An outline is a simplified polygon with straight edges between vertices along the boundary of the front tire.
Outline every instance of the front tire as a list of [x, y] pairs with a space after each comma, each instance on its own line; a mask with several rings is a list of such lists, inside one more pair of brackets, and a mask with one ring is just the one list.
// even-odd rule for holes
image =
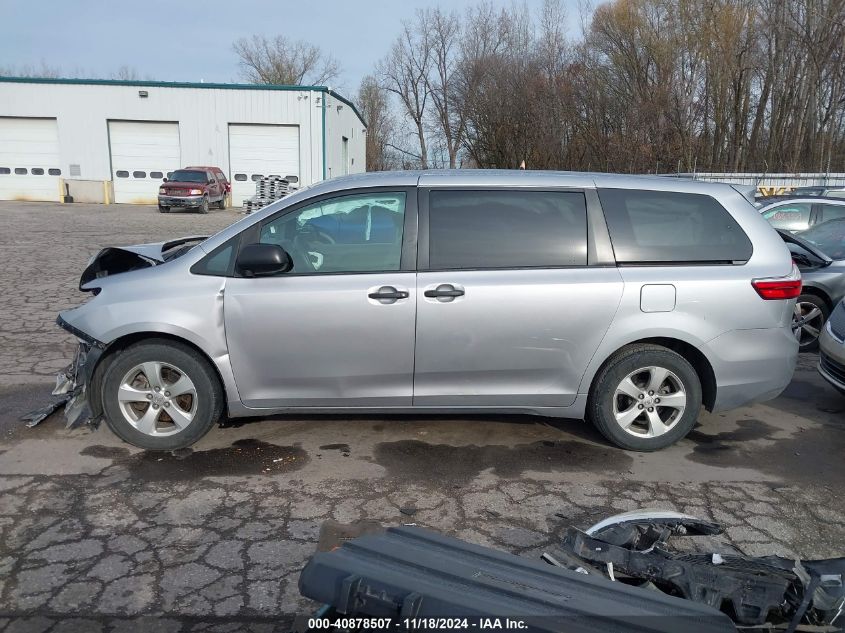
[[207, 196], [204, 196], [202, 200], [201, 205], [199, 209], [200, 213], [206, 214], [209, 213], [209, 200]]
[[657, 345], [641, 344], [624, 348], [611, 357], [596, 376], [588, 400], [587, 417], [609, 441], [624, 449], [647, 452], [662, 449], [685, 437], [696, 423], [701, 408], [702, 396], [700, 380], [695, 370], [688, 361], [674, 351]]
[[798, 328], [793, 328], [793, 332], [799, 342], [799, 352], [806, 352], [815, 351], [819, 345], [818, 341], [821, 331], [829, 316], [830, 312], [826, 302], [816, 294], [801, 294], [796, 301], [793, 317], [793, 323], [801, 319], [805, 324]]
[[147, 450], [174, 450], [192, 445], [205, 435], [219, 420], [223, 411], [223, 391], [215, 371], [203, 355], [184, 343], [162, 339], [151, 339], [136, 343], [119, 352], [106, 369], [102, 382], [102, 402], [105, 420], [112, 431], [126, 442]]
[[158, 205], [158, 209], [160, 213], [165, 213], [169, 212], [170, 208], [171, 207], [160, 205]]

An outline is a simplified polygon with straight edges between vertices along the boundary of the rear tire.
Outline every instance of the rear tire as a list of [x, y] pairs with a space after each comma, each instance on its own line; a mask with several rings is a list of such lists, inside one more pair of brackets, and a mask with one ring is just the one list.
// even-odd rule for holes
[[223, 413], [224, 393], [216, 373], [204, 356], [186, 344], [166, 339], [149, 339], [131, 345], [118, 353], [107, 367], [102, 378], [101, 398], [105, 420], [111, 430], [123, 440], [142, 449], [166, 451], [187, 447], [198, 441], [217, 423]]
[[646, 452], [662, 449], [682, 439], [695, 425], [701, 408], [702, 394], [700, 379], [691, 364], [679, 354], [662, 346], [647, 344], [638, 344], [622, 349], [608, 360], [594, 379], [587, 406], [587, 417], [608, 440], [623, 449]]
[[221, 210], [225, 210], [226, 208], [226, 195], [224, 194], [218, 202], [217, 204], [217, 208]]
[[830, 311], [824, 299], [815, 294], [807, 293], [799, 296], [796, 302], [796, 308], [793, 319], [812, 317], [798, 332], [793, 330], [799, 342], [799, 352], [808, 352], [817, 350], [819, 346], [818, 340], [822, 328], [829, 317]]

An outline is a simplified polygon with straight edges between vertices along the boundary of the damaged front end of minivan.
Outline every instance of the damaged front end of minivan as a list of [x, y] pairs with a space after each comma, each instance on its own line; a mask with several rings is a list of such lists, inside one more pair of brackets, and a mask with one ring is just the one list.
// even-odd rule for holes
[[[55, 387], [51, 395], [58, 397], [46, 405], [21, 417], [28, 427], [34, 427], [63, 406], [67, 428], [71, 429], [85, 425], [98, 426], [102, 418], [101, 404], [92, 396], [96, 393], [95, 370], [108, 345], [70, 323], [63, 315], [67, 315], [69, 311], [58, 314], [56, 324], [77, 338], [78, 345], [72, 362], [57, 375]], [[105, 278], [159, 265], [182, 256], [208, 237], [206, 236], [190, 236], [163, 242], [104, 248], [90, 259], [80, 277], [79, 290], [97, 295], [101, 291], [97, 282]]]
[[66, 428], [75, 428], [84, 424], [98, 426], [102, 413], [98, 407], [94, 407], [90, 398], [94, 369], [106, 348], [105, 344], [90, 337], [72, 327], [59, 316], [57, 324], [77, 336], [79, 342], [74, 359], [57, 377], [53, 395], [66, 397], [65, 410]]
[[52, 392], [56, 399], [44, 406], [21, 417], [28, 427], [35, 427], [54, 412], [63, 406], [66, 420], [66, 428], [72, 429], [87, 424], [97, 427], [102, 416], [99, 407], [93, 407], [90, 398], [94, 369], [106, 348], [105, 344], [71, 326], [60, 315], [55, 323], [78, 338], [77, 348], [72, 362], [57, 375], [55, 387]]

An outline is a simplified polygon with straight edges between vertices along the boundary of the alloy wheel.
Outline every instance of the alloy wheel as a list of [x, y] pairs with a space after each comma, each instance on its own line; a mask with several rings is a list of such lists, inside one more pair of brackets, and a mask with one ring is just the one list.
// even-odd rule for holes
[[665, 368], [656, 366], [639, 368], [627, 375], [616, 388], [613, 397], [613, 413], [616, 423], [626, 432], [637, 437], [657, 437], [670, 431], [682, 416], [686, 408], [687, 398], [685, 387], [677, 375]]
[[815, 342], [820, 335], [821, 330], [824, 324], [824, 315], [821, 309], [815, 304], [811, 302], [797, 302], [794, 307], [793, 320], [793, 333], [801, 346], [806, 346]]
[[121, 412], [128, 423], [142, 433], [152, 436], [168, 436], [179, 432], [186, 428], [193, 420], [197, 410], [197, 390], [192, 380], [185, 372], [174, 366], [166, 363], [151, 361], [136, 365], [126, 373], [120, 383], [117, 396]]

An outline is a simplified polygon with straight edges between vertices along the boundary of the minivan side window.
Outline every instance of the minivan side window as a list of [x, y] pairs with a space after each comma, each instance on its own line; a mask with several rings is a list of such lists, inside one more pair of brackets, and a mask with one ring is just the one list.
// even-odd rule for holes
[[582, 266], [587, 265], [587, 219], [585, 196], [579, 192], [491, 190], [432, 190], [429, 194], [429, 269], [479, 269]]
[[378, 192], [329, 198], [269, 220], [260, 228], [260, 243], [280, 244], [290, 255], [294, 264], [292, 274], [385, 272], [400, 270], [406, 194], [402, 192]]
[[598, 193], [604, 213], [617, 263], [725, 263], [744, 262], [750, 259], [753, 249], [750, 240], [726, 209], [709, 195], [661, 191], [618, 189], [599, 189]]

